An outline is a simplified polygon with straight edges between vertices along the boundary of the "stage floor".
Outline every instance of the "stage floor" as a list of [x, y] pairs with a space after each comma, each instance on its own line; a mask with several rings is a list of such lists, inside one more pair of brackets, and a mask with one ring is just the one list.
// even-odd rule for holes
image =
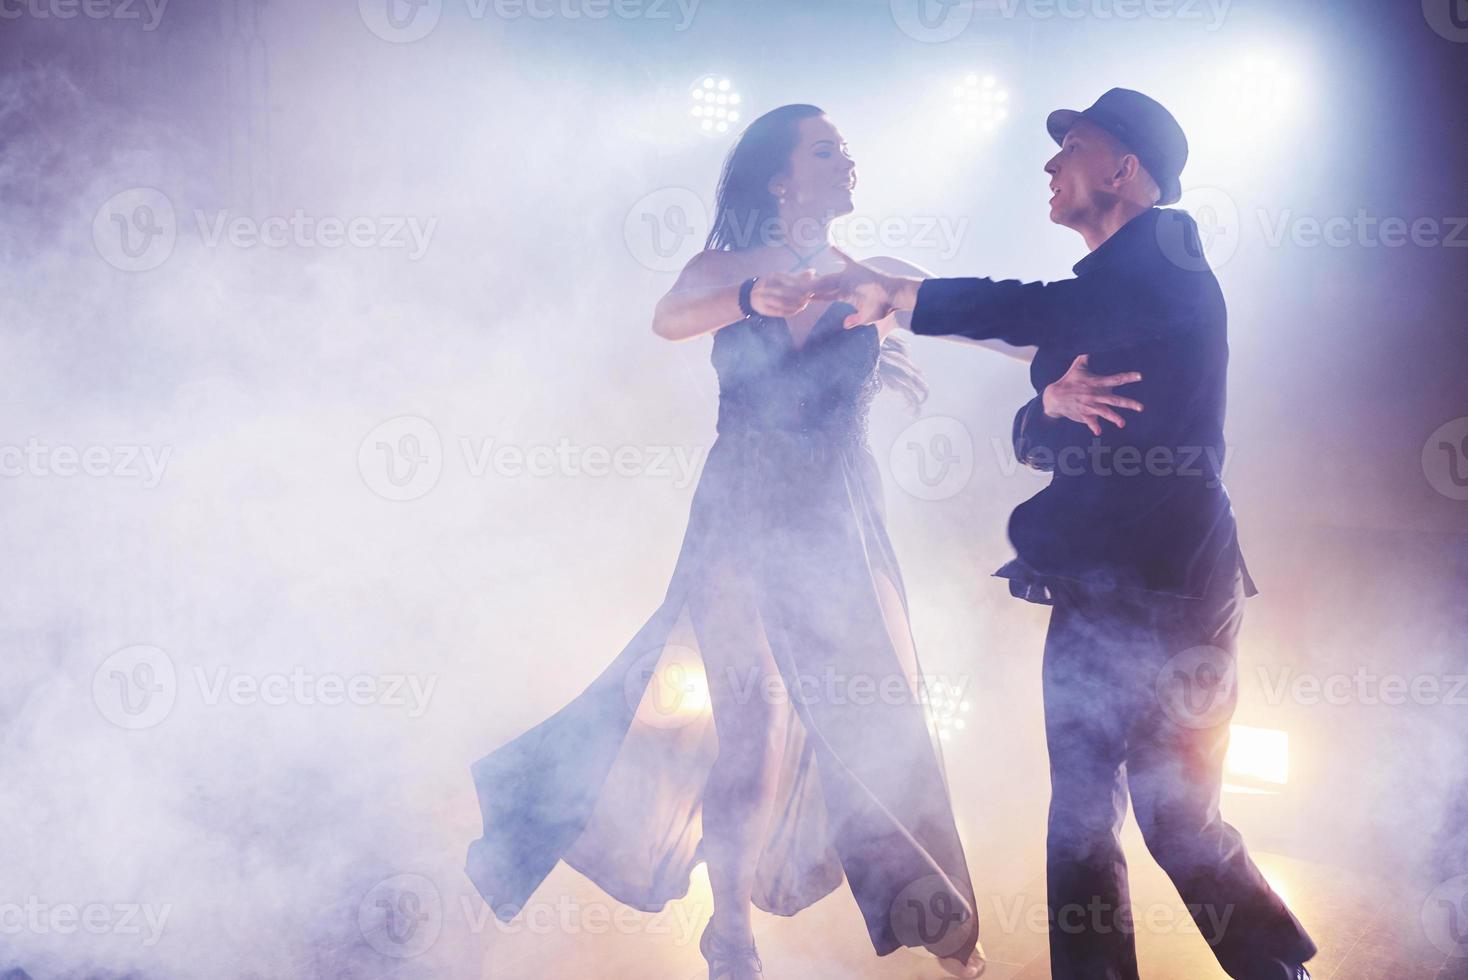
[[[576, 977], [702, 980], [707, 976], [695, 944], [708, 915], [708, 886], [700, 868], [691, 894], [658, 916], [631, 915], [561, 864], [534, 897], [544, 908], [541, 926], [503, 929], [492, 925], [455, 938], [452, 918], [438, 949], [479, 945], [480, 976], [508, 980]], [[1310, 967], [1316, 980], [1468, 980], [1468, 959], [1450, 959], [1427, 940], [1420, 921], [1421, 897], [1392, 896], [1392, 886], [1371, 876], [1256, 851], [1262, 870], [1311, 931], [1322, 951]], [[756, 927], [769, 980], [936, 980], [946, 975], [929, 958], [907, 950], [879, 959], [873, 953], [846, 886], [789, 920], [757, 912]], [[992, 980], [1045, 980], [1049, 977], [1042, 854], [999, 852], [987, 856], [970, 848]], [[1227, 980], [1165, 876], [1151, 859], [1131, 824], [1127, 841], [1142, 976], [1150, 980]], [[590, 922], [628, 914], [623, 924], [592, 927]]]

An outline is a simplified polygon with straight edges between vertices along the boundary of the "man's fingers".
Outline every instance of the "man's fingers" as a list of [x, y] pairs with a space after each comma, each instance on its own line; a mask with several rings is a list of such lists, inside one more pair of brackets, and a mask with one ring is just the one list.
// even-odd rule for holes
[[767, 305], [774, 311], [774, 315], [783, 316], [798, 312], [808, 304], [808, 299], [798, 294], [772, 296]]
[[812, 295], [812, 291], [808, 288], [797, 286], [781, 286], [772, 289], [773, 296], [780, 301], [789, 302], [803, 300]]
[[1101, 407], [1094, 410], [1097, 416], [1111, 422], [1119, 428], [1125, 428], [1125, 421], [1123, 417], [1108, 408]]
[[810, 287], [813, 295], [823, 300], [834, 300], [845, 294], [844, 285], [840, 274], [833, 274], [816, 280]]
[[1095, 397], [1098, 403], [1128, 409], [1139, 412], [1143, 411], [1143, 405], [1139, 402], [1122, 396], [1112, 395], [1099, 395]]
[[1101, 387], [1116, 387], [1141, 381], [1143, 376], [1138, 372], [1127, 372], [1119, 374], [1094, 377], [1089, 380], [1091, 384]]
[[771, 288], [799, 290], [808, 290], [812, 285], [819, 278], [813, 269], [807, 269], [796, 274], [777, 272], [771, 274], [763, 279]]
[[1071, 371], [1080, 370], [1087, 370], [1089, 361], [1089, 354], [1083, 354], [1078, 356], [1074, 359], [1070, 368]]
[[1083, 422], [1093, 434], [1098, 437], [1102, 436], [1102, 431], [1097, 420], [1093, 417], [1088, 416]]

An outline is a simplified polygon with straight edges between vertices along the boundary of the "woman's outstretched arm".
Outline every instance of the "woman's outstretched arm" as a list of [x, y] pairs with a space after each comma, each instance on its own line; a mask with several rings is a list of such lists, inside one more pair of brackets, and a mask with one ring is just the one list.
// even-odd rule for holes
[[[727, 251], [703, 251], [690, 260], [671, 289], [659, 301], [654, 312], [652, 327], [654, 333], [668, 340], [684, 340], [710, 333], [746, 317], [738, 302], [741, 288], [748, 276], [748, 265], [735, 253]], [[750, 305], [759, 315], [775, 317], [792, 316], [804, 309], [812, 297], [811, 287], [816, 275], [810, 270], [800, 274], [777, 273], [758, 277], [750, 296]]]

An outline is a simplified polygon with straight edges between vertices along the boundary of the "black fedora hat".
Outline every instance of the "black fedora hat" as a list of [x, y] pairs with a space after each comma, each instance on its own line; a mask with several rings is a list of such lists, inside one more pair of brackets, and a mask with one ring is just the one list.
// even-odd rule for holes
[[1047, 118], [1047, 129], [1057, 144], [1062, 143], [1066, 133], [1080, 120], [1087, 120], [1119, 139], [1137, 157], [1159, 187], [1161, 194], [1158, 204], [1175, 204], [1181, 197], [1180, 174], [1187, 161], [1188, 145], [1184, 132], [1172, 114], [1157, 101], [1139, 92], [1121, 88], [1113, 88], [1105, 93], [1089, 108], [1083, 111], [1061, 109], [1053, 112]]

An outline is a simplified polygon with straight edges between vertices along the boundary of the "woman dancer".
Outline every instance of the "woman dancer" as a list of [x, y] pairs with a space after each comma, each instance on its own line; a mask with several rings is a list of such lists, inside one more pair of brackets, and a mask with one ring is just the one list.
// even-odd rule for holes
[[500, 918], [511, 921], [558, 860], [564, 860], [624, 903], [650, 912], [687, 893], [693, 864], [705, 858], [714, 900], [714, 914], [699, 943], [712, 980], [749, 980], [765, 976], [753, 937], [751, 907], [790, 916], [849, 881], [878, 956], [905, 946], [926, 947], [956, 976], [977, 977], [984, 971], [975, 904], [939, 751], [923, 701], [900, 574], [883, 522], [880, 481], [865, 437], [867, 405], [884, 384], [919, 402], [926, 389], [893, 331], [896, 319], [843, 330], [850, 307], [812, 294], [816, 273], [841, 269], [842, 257], [829, 244], [830, 221], [851, 211], [856, 168], [837, 129], [815, 106], [789, 104], [751, 122], [724, 165], [709, 242], [658, 305], [652, 329], [672, 341], [713, 334], [712, 358], [720, 383], [718, 432], [695, 495], [683, 547], [664, 603], [608, 670], [566, 708], [472, 767], [484, 817], [484, 837], [469, 847], [468, 874]]

